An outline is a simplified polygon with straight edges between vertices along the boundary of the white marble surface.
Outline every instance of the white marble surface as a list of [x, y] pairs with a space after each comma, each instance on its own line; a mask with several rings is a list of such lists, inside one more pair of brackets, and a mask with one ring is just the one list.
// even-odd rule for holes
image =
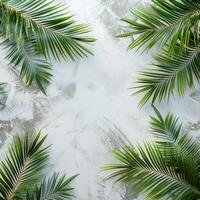
[[[103, 180], [105, 173], [101, 172], [100, 167], [104, 164], [113, 162], [110, 152], [126, 142], [131, 141], [132, 143], [141, 142], [146, 139], [152, 139], [148, 132], [148, 117], [152, 110], [149, 105], [145, 106], [142, 110], [138, 107], [138, 97], [130, 96], [131, 92], [128, 88], [132, 87], [132, 81], [137, 77], [137, 71], [141, 69], [151, 62], [151, 53], [148, 55], [141, 55], [133, 51], [127, 52], [127, 46], [130, 41], [129, 39], [121, 40], [114, 39], [114, 35], [120, 31], [120, 17], [128, 14], [128, 8], [144, 5], [148, 7], [147, 1], [135, 0], [59, 0], [66, 3], [79, 21], [83, 22], [90, 23], [93, 28], [92, 35], [98, 39], [95, 45], [90, 47], [93, 51], [94, 55], [86, 59], [67, 63], [55, 64], [54, 71], [55, 76], [53, 82], [48, 88], [47, 97], [30, 89], [25, 89], [12, 71], [8, 70], [6, 61], [3, 59], [4, 53], [1, 53], [0, 62], [1, 66], [0, 80], [8, 81], [11, 85], [11, 89], [6, 109], [0, 112], [0, 129], [2, 133], [1, 139], [4, 140], [17, 131], [24, 129], [40, 129], [45, 133], [49, 133], [48, 142], [53, 144], [51, 154], [51, 164], [52, 168], [58, 171], [64, 172], [70, 175], [80, 172], [80, 175], [74, 183], [77, 199], [82, 200], [131, 200], [130, 189], [124, 185], [113, 185], [111, 181], [105, 182]], [[183, 99], [172, 99], [168, 104], [164, 103], [158, 107], [164, 112], [171, 111], [176, 113], [186, 124], [200, 121], [199, 113], [200, 109], [199, 103], [191, 98], [188, 93]], [[120, 128], [123, 133], [118, 130], [116, 126]], [[194, 135], [198, 132], [193, 131]]]

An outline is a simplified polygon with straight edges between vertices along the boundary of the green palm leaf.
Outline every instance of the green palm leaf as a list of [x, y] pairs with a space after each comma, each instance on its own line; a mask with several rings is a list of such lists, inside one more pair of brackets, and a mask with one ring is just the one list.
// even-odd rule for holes
[[57, 60], [61, 57], [65, 59], [74, 59], [77, 57], [84, 57], [91, 53], [83, 44], [91, 43], [95, 41], [94, 39], [83, 35], [91, 31], [90, 30], [89, 26], [84, 24], [76, 25], [71, 15], [67, 12], [65, 7], [61, 4], [55, 4], [55, 0], [27, 0], [23, 1], [17, 0], [8, 0], [0, 4], [4, 10], [2, 12], [5, 16], [3, 19], [3, 29], [8, 37], [9, 36], [14, 33], [17, 34], [17, 37], [23, 40], [24, 35], [28, 38], [33, 38], [36, 42], [36, 50], [44, 55], [49, 58], [53, 55]]
[[68, 12], [63, 4], [59, 4], [54, 0], [7, 0], [0, 2], [0, 36], [4, 40], [3, 44], [8, 47], [8, 54], [7, 56], [15, 66], [16, 67], [20, 68], [21, 74], [21, 79], [25, 79], [25, 81], [28, 86], [32, 84], [33, 82], [37, 84], [40, 90], [45, 94], [45, 87], [50, 81], [52, 76], [51, 71], [51, 59], [53, 58], [57, 60], [64, 59], [70, 59], [74, 60], [80, 57], [86, 57], [93, 53], [88, 49], [88, 45], [95, 41], [95, 39], [87, 35], [91, 30], [89, 26], [85, 24], [77, 24], [72, 15]]
[[26, 199], [29, 200], [60, 200], [71, 199], [73, 196], [72, 192], [73, 188], [72, 188], [68, 185], [78, 176], [76, 175], [71, 177], [67, 179], [65, 176], [59, 176], [59, 174], [54, 174], [53, 176], [48, 179], [44, 179], [39, 186], [36, 187], [35, 192], [31, 191], [27, 193], [27, 195]]
[[10, 64], [14, 66], [14, 68], [20, 71], [20, 78], [25, 80], [25, 82], [29, 87], [33, 82], [36, 83], [40, 90], [44, 93], [45, 93], [45, 87], [50, 81], [52, 76], [51, 71], [51, 64], [49, 64], [43, 57], [42, 59], [40, 55], [36, 55], [34, 49], [34, 45], [30, 43], [27, 42], [23, 45], [18, 45], [15, 41], [10, 39], [11, 40], [6, 40], [2, 43], [6, 48], [8, 53], [6, 57], [10, 62]]
[[152, 0], [151, 8], [150, 10], [142, 9], [136, 9], [131, 12], [137, 18], [137, 22], [135, 19], [124, 18], [123, 21], [127, 23], [131, 30], [132, 31], [119, 35], [119, 37], [127, 37], [135, 35], [139, 35], [139, 37], [129, 45], [129, 49], [145, 46], [145, 50], [149, 49], [159, 42], [161, 46], [168, 44], [171, 52], [173, 51], [178, 41], [181, 43], [181, 47], [185, 47], [189, 43], [191, 31], [192, 28], [195, 28], [198, 23], [200, 14], [200, 4], [192, 1], [183, 0], [177, 1], [179, 0], [169, 0], [165, 1], [161, 0]]
[[159, 111], [154, 107], [154, 109], [157, 115], [156, 117], [151, 116], [150, 118], [151, 132], [157, 139], [156, 141], [161, 150], [165, 153], [165, 156], [174, 156], [174, 153], [175, 155], [178, 148], [184, 155], [186, 155], [191, 156], [199, 165], [200, 163], [200, 147], [198, 142], [193, 139], [193, 137], [183, 131], [182, 126], [179, 122], [177, 117], [170, 113], [167, 114], [165, 118], [163, 118]]
[[113, 172], [106, 179], [111, 179], [115, 178], [116, 182], [123, 182], [125, 181], [136, 187], [139, 193], [143, 193], [146, 197], [145, 199], [157, 199], [196, 200], [200, 198], [200, 178], [199, 173], [200, 159], [200, 153], [199, 151], [200, 147], [199, 143], [195, 142], [193, 138], [183, 132], [177, 118], [170, 114], [163, 118], [159, 111], [154, 107], [157, 117], [151, 117], [151, 128], [152, 132], [156, 137], [158, 141], [151, 143], [147, 142], [142, 145], [137, 144], [136, 148], [128, 146], [120, 150], [114, 151], [113, 155], [119, 162], [119, 164], [111, 164], [103, 167], [104, 170], [112, 170]]
[[41, 170], [45, 168], [47, 164], [48, 155], [49, 147], [42, 147], [43, 144], [47, 136], [41, 137], [40, 132], [31, 137], [26, 133], [24, 137], [16, 136], [15, 140], [10, 146], [8, 152], [5, 157], [4, 161], [1, 162], [0, 169], [0, 199], [5, 200], [10, 200], [19, 198], [20, 200], [26, 193], [26, 188], [32, 185], [37, 183], [40, 179], [41, 174]]
[[123, 19], [131, 30], [119, 36], [124, 37], [128, 37], [136, 35], [136, 39], [129, 45], [129, 49], [137, 47], [139, 48], [144, 47], [144, 51], [148, 50], [155, 46], [155, 45], [161, 47], [161, 53], [156, 57], [152, 68], [141, 73], [141, 75], [137, 83], [139, 85], [132, 87], [137, 90], [134, 94], [143, 93], [143, 96], [139, 104], [142, 106], [148, 101], [154, 102], [158, 100], [160, 102], [165, 99], [168, 99], [177, 92], [180, 97], [184, 95], [187, 88], [194, 88], [196, 82], [199, 82], [200, 78], [200, 68], [199, 63], [200, 59], [199, 42], [199, 29], [200, 9], [200, 5], [199, 1], [179, 0], [169, 0], [165, 1], [161, 0], [152, 0], [152, 2], [149, 9], [136, 9], [131, 12], [135, 17], [135, 19], [125, 18]]
[[156, 114], [156, 117], [152, 116], [150, 116], [151, 133], [159, 140], [157, 141], [166, 141], [166, 142], [175, 144], [177, 142], [178, 138], [182, 136], [181, 134], [182, 128], [182, 124], [180, 124], [178, 118], [174, 116], [170, 113], [167, 114], [165, 118], [163, 118], [163, 117], [159, 111], [154, 107], [154, 110]]
[[[176, 151], [176, 157], [171, 157], [170, 160], [165, 158], [160, 150], [156, 145], [152, 145], [149, 143], [145, 143], [144, 148], [139, 145], [137, 147], [137, 151], [132, 148], [133, 147], [128, 147], [121, 151], [117, 151], [113, 153], [113, 156], [121, 162], [121, 164], [106, 165], [103, 169], [106, 170], [114, 170], [114, 173], [106, 178], [109, 179], [116, 177], [116, 182], [127, 181], [133, 182], [137, 188], [139, 193], [143, 193], [146, 195], [146, 199], [168, 199], [173, 196], [175, 196], [176, 200], [180, 200], [184, 199], [187, 200], [196, 199], [200, 198], [199, 181], [198, 173], [197, 164], [192, 157], [188, 157], [182, 156], [181, 152]], [[173, 165], [169, 165], [169, 163], [176, 163]]]
[[175, 49], [175, 52], [173, 56], [168, 55], [169, 50], [165, 49], [160, 55], [156, 56], [156, 60], [154, 64], [154, 68], [152, 68], [146, 71], [142, 72], [140, 77], [137, 82], [138, 85], [132, 88], [137, 90], [135, 94], [143, 93], [144, 97], [141, 99], [140, 104], [142, 107], [150, 98], [153, 104], [157, 100], [161, 101], [166, 98], [168, 99], [176, 91], [178, 92], [179, 96], [183, 96], [187, 88], [195, 88], [195, 82], [200, 81], [200, 48], [193, 46], [188, 47], [186, 51], [179, 52], [181, 51], [178, 45]]

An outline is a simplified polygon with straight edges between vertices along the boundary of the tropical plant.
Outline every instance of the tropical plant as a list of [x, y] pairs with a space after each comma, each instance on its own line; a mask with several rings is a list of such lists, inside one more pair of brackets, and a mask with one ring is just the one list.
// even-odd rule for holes
[[150, 50], [153, 46], [159, 47], [159, 54], [155, 57], [155, 61], [149, 69], [142, 72], [141, 73], [137, 82], [137, 85], [132, 88], [137, 91], [133, 94], [144, 93], [140, 103], [142, 107], [146, 102], [151, 100], [153, 104], [156, 100], [160, 101], [167, 99], [176, 92], [178, 92], [179, 96], [183, 96], [188, 88], [194, 89], [196, 83], [200, 81], [200, 36], [199, 32], [200, 8], [200, 2], [195, 0], [151, 0], [151, 3], [147, 9], [136, 9], [131, 11], [132, 15], [137, 18], [132, 19], [130, 18], [124, 18], [123, 21], [127, 24], [130, 29], [131, 30], [118, 36], [123, 37], [138, 36], [129, 46], [129, 50], [137, 47], [137, 49], [143, 48], [143, 52]]
[[195, 200], [200, 199], [200, 175], [199, 171], [200, 167], [200, 144], [187, 133], [183, 131], [182, 125], [179, 122], [177, 117], [175, 117], [171, 114], [167, 114], [164, 119], [157, 109], [155, 109], [157, 116], [150, 118], [151, 129], [151, 133], [157, 138], [155, 142], [146, 142], [142, 145], [138, 144], [135, 148], [132, 146], [128, 146], [120, 150], [114, 151], [113, 156], [120, 162], [117, 164], [111, 164], [103, 167], [104, 170], [110, 170], [115, 171], [106, 178], [108, 179], [115, 178], [117, 182], [122, 182], [126, 181], [133, 184], [137, 189], [139, 193], [143, 193], [146, 197], [146, 199], [165, 199], [188, 200]]
[[69, 185], [76, 176], [67, 179], [65, 175], [61, 176], [55, 172], [50, 178], [44, 178], [44, 170], [48, 164], [49, 150], [49, 146], [43, 146], [47, 136], [41, 136], [41, 132], [30, 135], [26, 132], [23, 136], [16, 136], [14, 140], [8, 149], [8, 151], [5, 155], [5, 159], [1, 161], [0, 166], [0, 200], [24, 200], [22, 199], [30, 200], [60, 200], [71, 199], [73, 196], [72, 191], [73, 189]]
[[0, 36], [2, 40], [2, 44], [7, 50], [7, 55], [6, 57], [14, 68], [20, 72], [20, 78], [24, 80], [29, 87], [33, 82], [36, 83], [40, 90], [45, 94], [45, 87], [50, 81], [52, 77], [52, 66], [51, 62], [53, 58], [59, 61], [63, 59], [67, 60], [70, 59], [74, 60], [79, 57], [87, 57], [91, 52], [86, 45], [95, 41], [95, 39], [87, 36], [87, 33], [90, 32], [90, 26], [83, 24], [76, 24], [72, 15], [68, 12], [63, 4], [59, 4], [54, 0], [0, 0]]

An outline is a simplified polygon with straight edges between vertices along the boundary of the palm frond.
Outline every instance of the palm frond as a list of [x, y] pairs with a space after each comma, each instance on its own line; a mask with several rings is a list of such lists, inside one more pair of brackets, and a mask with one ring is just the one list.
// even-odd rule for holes
[[194, 200], [200, 198], [199, 181], [199, 177], [198, 166], [195, 160], [190, 156], [184, 156], [181, 152], [177, 151], [174, 157], [169, 158], [165, 158], [157, 145], [148, 143], [144, 143], [144, 149], [142, 146], [138, 145], [136, 150], [131, 147], [128, 147], [122, 150], [116, 151], [112, 154], [116, 159], [120, 161], [120, 164], [116, 164], [108, 165], [103, 168], [105, 170], [114, 170], [114, 173], [107, 177], [108, 179], [115, 178], [117, 182], [128, 181], [133, 182], [136, 187], [138, 188], [138, 192], [146, 195], [146, 199], [170, 199], [170, 197], [174, 196], [176, 200]]
[[154, 67], [141, 73], [141, 74], [137, 82], [137, 86], [131, 87], [137, 91], [133, 94], [137, 94], [141, 93], [144, 94], [139, 104], [142, 106], [149, 100], [153, 103], [157, 100], [161, 102], [162, 101], [167, 98], [167, 99], [177, 91], [179, 96], [183, 96], [187, 88], [195, 88], [195, 82], [199, 82], [200, 78], [200, 48], [193, 46], [188, 47], [186, 51], [179, 52], [181, 51], [178, 45], [175, 49], [175, 52], [173, 56], [169, 56], [168, 53], [169, 52], [168, 48], [164, 49], [162, 53], [154, 58], [157, 60], [153, 64]]
[[129, 45], [129, 50], [136, 47], [140, 47], [144, 46], [146, 48], [143, 50], [147, 50], [151, 48], [159, 42], [161, 47], [168, 43], [170, 52], [173, 52], [177, 42], [180, 42], [182, 48], [188, 45], [190, 38], [190, 34], [193, 32], [191, 28], [195, 29], [198, 23], [200, 14], [200, 4], [196, 2], [192, 1], [182, 0], [170, 0], [166, 1], [160, 0], [153, 0], [149, 10], [143, 9], [136, 9], [131, 12], [137, 19], [124, 18], [123, 21], [126, 22], [130, 29], [130, 32], [119, 35], [119, 37], [127, 37], [135, 35], [139, 35], [140, 36]]
[[51, 77], [52, 77], [51, 70], [51, 64], [50, 64], [43, 58], [39, 55], [36, 55], [34, 51], [34, 44], [27, 42], [23, 45], [18, 45], [15, 40], [11, 40], [11, 37], [8, 41], [8, 39], [6, 40], [2, 43], [5, 47], [6, 48], [8, 53], [6, 57], [10, 62], [10, 64], [14, 66], [14, 68], [20, 71], [20, 79], [25, 80], [26, 86], [30, 86], [33, 82], [36, 83], [40, 90], [44, 93], [45, 93], [45, 86], [50, 83]]
[[150, 120], [152, 134], [157, 138], [156, 142], [147, 142], [142, 145], [136, 145], [136, 147], [128, 146], [120, 150], [114, 151], [113, 156], [120, 162], [117, 164], [111, 164], [103, 167], [104, 170], [111, 170], [112, 172], [106, 179], [114, 179], [118, 182], [127, 182], [136, 187], [139, 194], [142, 193], [147, 197], [145, 199], [158, 199], [195, 200], [200, 199], [200, 176], [199, 172], [200, 160], [200, 144], [197, 142], [190, 136], [182, 130], [182, 126], [177, 117], [176, 117], [171, 114], [167, 114], [164, 118], [159, 111], [154, 107], [156, 113], [156, 117], [151, 117]]
[[156, 116], [150, 116], [151, 133], [159, 140], [157, 141], [166, 141], [166, 142], [175, 144], [177, 142], [178, 138], [182, 136], [181, 133], [182, 129], [182, 125], [183, 124], [179, 123], [179, 119], [172, 114], [170, 113], [167, 114], [165, 118], [163, 117], [156, 107], [153, 107], [156, 114]]
[[90, 30], [89, 26], [84, 24], [75, 25], [75, 20], [72, 19], [72, 15], [67, 12], [64, 5], [55, 3], [55, 0], [28, 0], [24, 1], [16, 0], [9, 0], [1, 2], [2, 12], [2, 29], [5, 33], [8, 39], [11, 34], [15, 33], [20, 40], [23, 40], [23, 37], [36, 40], [36, 51], [45, 55], [49, 60], [52, 54], [58, 61], [61, 57], [65, 59], [74, 59], [78, 57], [84, 57], [91, 53], [85, 45], [95, 41], [95, 39], [84, 35], [91, 31]]
[[155, 57], [155, 61], [152, 68], [141, 73], [136, 87], [132, 87], [137, 91], [133, 94], [144, 94], [139, 104], [142, 106], [148, 101], [154, 102], [158, 100], [160, 102], [165, 99], [169, 100], [169, 97], [173, 96], [176, 91], [181, 98], [184, 95], [186, 90], [190, 88], [194, 89], [196, 82], [199, 82], [200, 78], [200, 67], [199, 30], [200, 6], [199, 1], [179, 0], [169, 0], [165, 1], [161, 0], [152, 0], [152, 2], [149, 9], [137, 9], [132, 11], [132, 13], [137, 19], [132, 19], [126, 18], [122, 20], [127, 23], [131, 31], [121, 35], [123, 37], [127, 37], [137, 35], [137, 38], [129, 45], [129, 49], [144, 47], [144, 51], [148, 50], [157, 44], [161, 47], [161, 53]]
[[151, 132], [156, 138], [157, 145], [159, 146], [160, 150], [162, 150], [166, 157], [174, 156], [174, 154], [176, 154], [177, 149], [185, 155], [192, 157], [199, 165], [200, 163], [200, 146], [198, 142], [191, 136], [183, 131], [182, 126], [177, 117], [170, 113], [167, 114], [165, 118], [163, 118], [160, 112], [154, 107], [157, 116], [155, 117], [150, 117]]
[[26, 193], [26, 188], [38, 183], [41, 177], [41, 170], [45, 168], [47, 164], [48, 155], [49, 149], [48, 147], [42, 147], [43, 144], [47, 136], [42, 137], [40, 133], [34, 134], [31, 138], [27, 132], [23, 137], [17, 136], [14, 141], [10, 146], [8, 152], [5, 157], [5, 159], [1, 162], [0, 169], [0, 198], [5, 200], [18, 198], [21, 199]]
[[21, 79], [25, 79], [26, 84], [29, 86], [34, 82], [38, 85], [40, 90], [45, 94], [45, 86], [50, 82], [52, 74], [51, 73], [51, 59], [53, 58], [59, 61], [62, 59], [70, 59], [74, 60], [81, 57], [86, 57], [92, 54], [88, 47], [92, 43], [96, 40], [92, 37], [89, 37], [88, 34], [91, 30], [90, 26], [86, 24], [77, 24], [72, 15], [67, 10], [66, 6], [59, 4], [54, 0], [8, 0], [4, 1], [0, 1], [0, 37], [4, 40], [3, 44], [7, 46], [8, 50], [8, 55], [6, 55], [17, 68], [20, 63]]
[[70, 187], [70, 183], [77, 177], [77, 175], [67, 178], [64, 176], [58, 176], [60, 175], [55, 173], [53, 176], [48, 179], [44, 179], [41, 183], [39, 187], [38, 185], [33, 193], [33, 190], [32, 190], [28, 192], [27, 193], [26, 199], [29, 200], [51, 200], [49, 199], [56, 200], [60, 200], [71, 199], [74, 195], [72, 194], [73, 188]]

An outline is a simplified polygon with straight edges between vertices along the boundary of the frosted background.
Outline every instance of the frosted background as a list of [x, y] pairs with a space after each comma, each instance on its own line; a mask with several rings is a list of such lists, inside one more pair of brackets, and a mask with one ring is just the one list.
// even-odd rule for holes
[[[112, 149], [116, 149], [128, 142], [136, 143], [152, 137], [148, 133], [148, 116], [153, 113], [152, 108], [148, 105], [141, 109], [138, 106], [138, 97], [130, 96], [131, 92], [130, 88], [137, 75], [136, 73], [151, 62], [153, 53], [142, 55], [133, 51], [128, 52], [127, 47], [131, 39], [118, 40], [113, 36], [122, 30], [119, 19], [123, 16], [129, 16], [128, 9], [141, 6], [147, 6], [147, 1], [135, 0], [61, 0], [68, 5], [71, 11], [80, 22], [89, 23], [93, 28], [92, 35], [98, 39], [95, 45], [91, 46], [94, 56], [76, 62], [60, 63], [55, 63], [54, 72], [55, 76], [53, 82], [49, 87], [47, 92], [47, 96], [38, 93], [32, 88], [27, 89], [20, 83], [17, 76], [8, 68], [2, 50], [0, 56], [0, 80], [9, 82], [10, 90], [6, 108], [0, 112], [0, 135], [1, 143], [8, 142], [14, 133], [27, 129], [29, 130], [40, 129], [45, 133], [49, 133], [48, 142], [53, 144], [51, 154], [51, 169], [57, 170], [70, 175], [81, 173], [74, 183], [77, 199], [82, 200], [131, 200], [137, 198], [131, 194], [130, 189], [127, 185], [113, 185], [111, 181], [104, 182], [105, 172], [100, 171], [100, 167], [104, 164], [114, 162], [110, 154]], [[162, 112], [172, 111], [178, 115], [185, 123], [186, 129], [191, 129], [192, 133], [197, 137], [200, 126], [200, 107], [198, 102], [200, 98], [200, 93], [198, 90], [192, 94], [188, 93], [183, 99], [173, 99], [168, 103], [163, 103], [158, 106]]]

